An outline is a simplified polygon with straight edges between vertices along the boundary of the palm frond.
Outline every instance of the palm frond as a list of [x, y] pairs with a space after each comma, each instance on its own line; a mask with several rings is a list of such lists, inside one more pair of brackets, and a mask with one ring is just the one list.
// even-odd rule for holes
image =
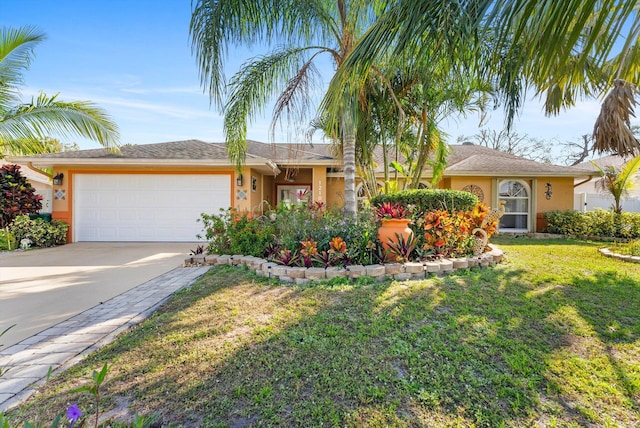
[[0, 118], [0, 146], [10, 147], [17, 140], [35, 141], [42, 140], [49, 136], [59, 136], [63, 137], [78, 136], [94, 140], [109, 149], [117, 152], [119, 134], [117, 126], [102, 109], [89, 102], [83, 101], [70, 102], [58, 101], [56, 95], [50, 97], [42, 93], [36, 98], [32, 99], [31, 103], [19, 105], [3, 114]]
[[[303, 76], [313, 71], [305, 55], [307, 51], [319, 49], [315, 47], [297, 48], [283, 48], [268, 55], [248, 60], [234, 76], [229, 85], [230, 91], [229, 99], [225, 107], [225, 114], [224, 129], [228, 154], [231, 161], [240, 168], [246, 155], [246, 138], [248, 125], [252, 119], [264, 109], [271, 98], [277, 95], [282, 86], [290, 87], [293, 92], [300, 87], [291, 84], [292, 78], [297, 83], [302, 83], [294, 79], [304, 70]], [[280, 100], [282, 110], [286, 107], [286, 97], [291, 94], [285, 90]], [[277, 120], [278, 114], [276, 114], [274, 120]]]
[[289, 45], [298, 45], [311, 44], [321, 38], [333, 24], [329, 19], [330, 15], [316, 2], [293, 0], [254, 0], [250, 1], [218, 0], [196, 0], [193, 7], [189, 30], [191, 37], [192, 51], [196, 58], [201, 84], [213, 103], [223, 106], [225, 97], [226, 77], [224, 71], [224, 61], [231, 47], [241, 45], [251, 46], [284, 42]]
[[19, 92], [18, 88], [24, 83], [23, 74], [29, 67], [34, 56], [34, 50], [37, 45], [46, 38], [36, 27], [27, 26], [15, 29], [11, 28], [3, 28], [0, 31], [0, 110], [6, 110], [19, 100]]
[[636, 96], [638, 89], [632, 84], [623, 80], [619, 79], [614, 82], [614, 87], [607, 96], [603, 102], [600, 113], [595, 123], [593, 133], [594, 143], [593, 150], [599, 153], [608, 152], [616, 153], [621, 156], [640, 154], [640, 144], [632, 132], [630, 122], [630, 117], [635, 117], [634, 109], [637, 104]]

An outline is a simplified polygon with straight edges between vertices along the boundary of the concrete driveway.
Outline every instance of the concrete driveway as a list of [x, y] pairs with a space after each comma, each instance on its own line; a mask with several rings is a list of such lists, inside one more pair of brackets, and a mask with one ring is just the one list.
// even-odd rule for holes
[[186, 243], [74, 243], [58, 247], [20, 252], [0, 252], [0, 331], [15, 324], [0, 340], [0, 344], [6, 347], [19, 342], [41, 331], [180, 266], [189, 253], [198, 244]]

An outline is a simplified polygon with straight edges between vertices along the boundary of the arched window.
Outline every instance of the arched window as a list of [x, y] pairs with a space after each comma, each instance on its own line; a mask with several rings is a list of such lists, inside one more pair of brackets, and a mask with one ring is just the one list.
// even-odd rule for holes
[[530, 206], [531, 208], [530, 197], [531, 193], [529, 185], [523, 181], [519, 180], [505, 180], [498, 183], [498, 201], [505, 201], [505, 212], [500, 221], [499, 228], [501, 231], [514, 232], [528, 232], [530, 229]]

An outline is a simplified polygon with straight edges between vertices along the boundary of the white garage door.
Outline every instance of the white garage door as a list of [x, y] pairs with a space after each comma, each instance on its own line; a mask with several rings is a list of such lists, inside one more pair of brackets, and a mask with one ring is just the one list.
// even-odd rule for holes
[[202, 232], [202, 223], [197, 221], [202, 213], [217, 214], [220, 208], [228, 208], [230, 203], [231, 180], [229, 175], [137, 174], [74, 174], [74, 241], [159, 241], [192, 242], [197, 240], [195, 235]]

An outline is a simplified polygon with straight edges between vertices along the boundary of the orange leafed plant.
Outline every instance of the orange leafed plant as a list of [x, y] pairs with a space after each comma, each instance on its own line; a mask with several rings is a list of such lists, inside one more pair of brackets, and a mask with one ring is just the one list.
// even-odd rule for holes
[[347, 250], [346, 242], [343, 239], [339, 237], [336, 237], [332, 238], [329, 244], [330, 246], [330, 250], [333, 251], [340, 253], [345, 253]]

